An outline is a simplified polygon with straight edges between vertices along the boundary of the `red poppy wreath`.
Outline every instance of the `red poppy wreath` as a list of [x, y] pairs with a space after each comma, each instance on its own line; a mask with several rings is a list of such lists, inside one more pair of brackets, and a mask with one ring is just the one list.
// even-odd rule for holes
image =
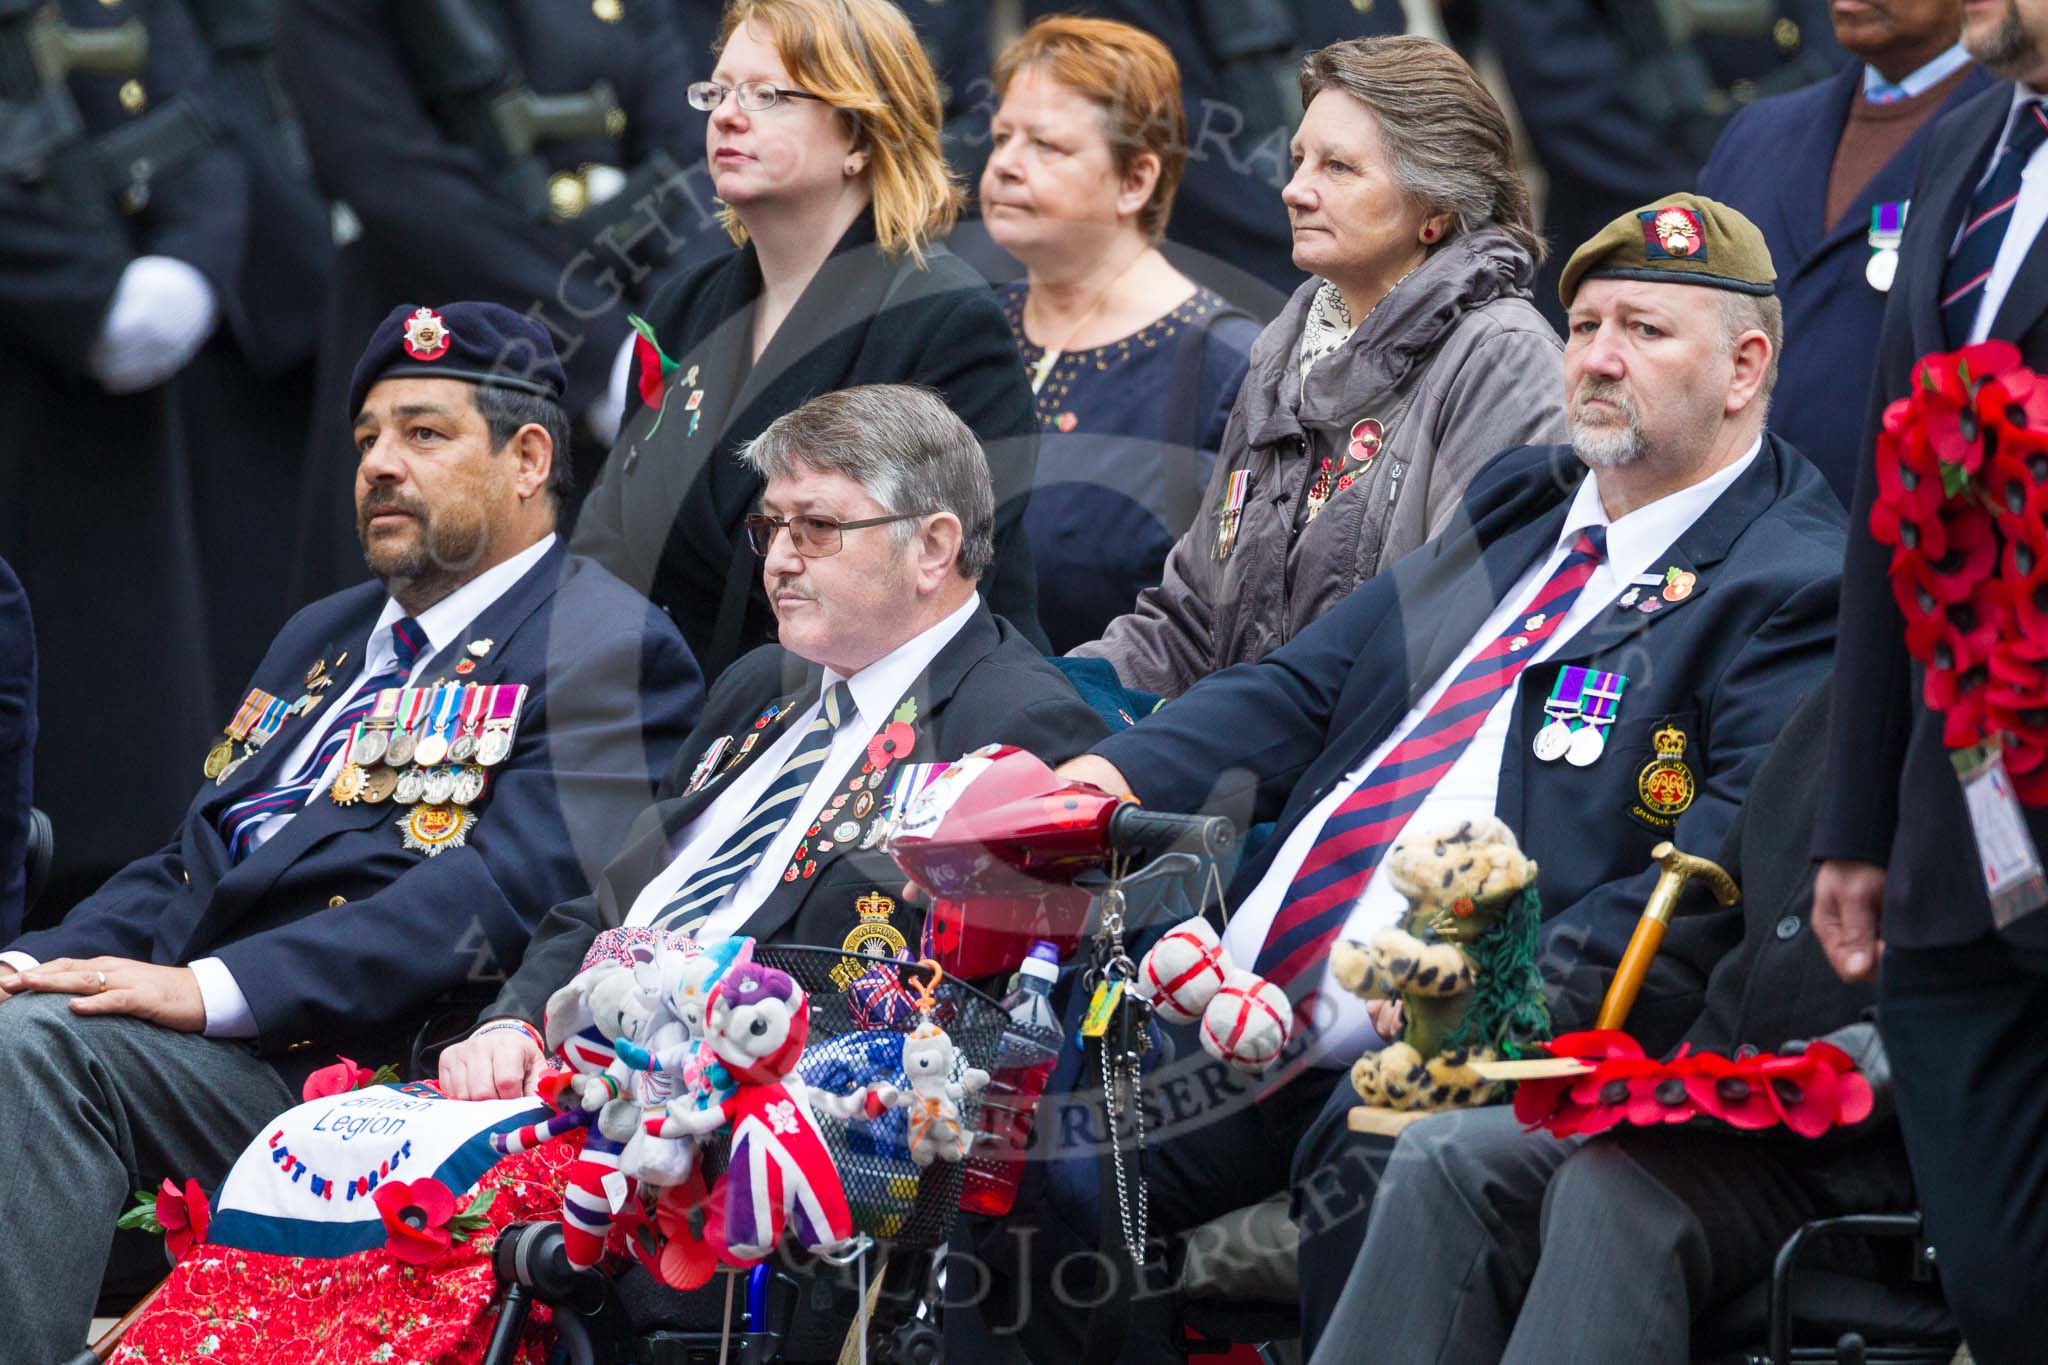
[[1993, 340], [1950, 353], [1929, 354], [1915, 364], [1909, 393], [1886, 406], [1875, 448], [1877, 487], [1869, 524], [1874, 538], [1892, 548], [1889, 583], [1904, 620], [1907, 651], [1924, 666], [1923, 699], [1944, 718], [1945, 747], [1962, 751], [1996, 739], [2020, 801], [2029, 806], [2048, 805], [2048, 518], [2048, 381], [2023, 366], [2017, 347]]

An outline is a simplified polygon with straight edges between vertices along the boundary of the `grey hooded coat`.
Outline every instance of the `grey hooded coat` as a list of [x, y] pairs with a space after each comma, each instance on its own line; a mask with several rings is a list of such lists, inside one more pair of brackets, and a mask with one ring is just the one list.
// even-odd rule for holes
[[[1199, 515], [1170, 553], [1162, 581], [1074, 656], [1108, 658], [1127, 687], [1176, 696], [1210, 673], [1264, 656], [1321, 615], [1352, 589], [1447, 526], [1469, 481], [1494, 455], [1519, 445], [1565, 441], [1561, 343], [1528, 298], [1535, 263], [1503, 233], [1484, 227], [1451, 239], [1388, 292], [1340, 349], [1312, 366], [1304, 389], [1296, 357], [1307, 311], [1322, 281], [1310, 277], [1257, 340]], [[1355, 427], [1368, 418], [1384, 431], [1379, 454], [1304, 524], [1299, 509], [1323, 459], [1340, 468]], [[1233, 545], [1219, 560], [1219, 539], [1231, 476], [1242, 469], [1249, 477]]]

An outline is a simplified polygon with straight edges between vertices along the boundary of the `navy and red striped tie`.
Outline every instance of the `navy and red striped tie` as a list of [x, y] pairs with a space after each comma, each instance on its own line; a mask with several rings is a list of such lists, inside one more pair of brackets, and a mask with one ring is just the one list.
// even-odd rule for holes
[[2048, 116], [2039, 100], [2022, 105], [2013, 120], [2011, 132], [1988, 177], [1976, 191], [1954, 242], [1942, 277], [1940, 307], [1945, 337], [1952, 348], [1968, 343], [1991, 274], [2020, 193], [2023, 171], [2036, 150], [2048, 139]]
[[217, 823], [227, 846], [231, 864], [238, 864], [254, 848], [256, 831], [271, 818], [296, 811], [319, 783], [356, 722], [370, 714], [380, 690], [404, 687], [427, 640], [417, 621], [407, 615], [391, 625], [394, 660], [383, 671], [367, 680], [329, 720], [310, 759], [284, 781], [238, 800], [221, 812]]
[[1330, 816], [1289, 887], [1257, 959], [1255, 971], [1284, 989], [1323, 960], [1388, 849], [1437, 783], [1454, 764], [1543, 642], [1560, 629], [1570, 608], [1606, 553], [1604, 525], [1582, 531], [1560, 564], [1498, 636], [1480, 648], [1438, 696], [1428, 712]]

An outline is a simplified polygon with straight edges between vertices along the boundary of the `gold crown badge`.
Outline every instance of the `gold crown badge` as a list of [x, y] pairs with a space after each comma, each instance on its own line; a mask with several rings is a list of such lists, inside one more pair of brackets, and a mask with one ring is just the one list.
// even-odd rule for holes
[[1686, 746], [1686, 737], [1675, 725], [1668, 724], [1653, 733], [1653, 744], [1658, 757], [1665, 759], [1678, 759], [1683, 756]]
[[856, 912], [863, 923], [886, 923], [896, 908], [896, 904], [892, 899], [877, 892], [872, 892], [857, 899], [855, 905]]

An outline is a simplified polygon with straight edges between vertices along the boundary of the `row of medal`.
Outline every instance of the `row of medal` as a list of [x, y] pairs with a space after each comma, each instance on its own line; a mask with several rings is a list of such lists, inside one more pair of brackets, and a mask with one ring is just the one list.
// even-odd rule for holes
[[395, 802], [402, 805], [469, 806], [481, 798], [488, 783], [488, 771], [510, 756], [528, 686], [521, 684], [472, 684], [437, 682], [429, 687], [380, 690], [369, 714], [354, 726], [343, 752], [343, 764], [328, 794], [338, 804]]
[[[312, 710], [334, 680], [323, 657], [308, 668], [304, 676], [305, 693], [290, 704], [260, 688], [251, 688], [235, 715], [206, 756], [202, 768], [204, 776], [223, 786], [238, 768], [255, 756], [289, 718]], [[346, 664], [348, 653], [344, 650], [336, 660], [336, 669]], [[238, 756], [234, 751], [237, 742], [245, 746]]]
[[1619, 703], [1628, 680], [1623, 675], [1567, 665], [1561, 669], [1543, 709], [1550, 719], [1539, 729], [1532, 746], [1535, 757], [1545, 763], [1561, 760], [1585, 768], [1598, 760], [1606, 747], [1608, 732], [1616, 717]]

